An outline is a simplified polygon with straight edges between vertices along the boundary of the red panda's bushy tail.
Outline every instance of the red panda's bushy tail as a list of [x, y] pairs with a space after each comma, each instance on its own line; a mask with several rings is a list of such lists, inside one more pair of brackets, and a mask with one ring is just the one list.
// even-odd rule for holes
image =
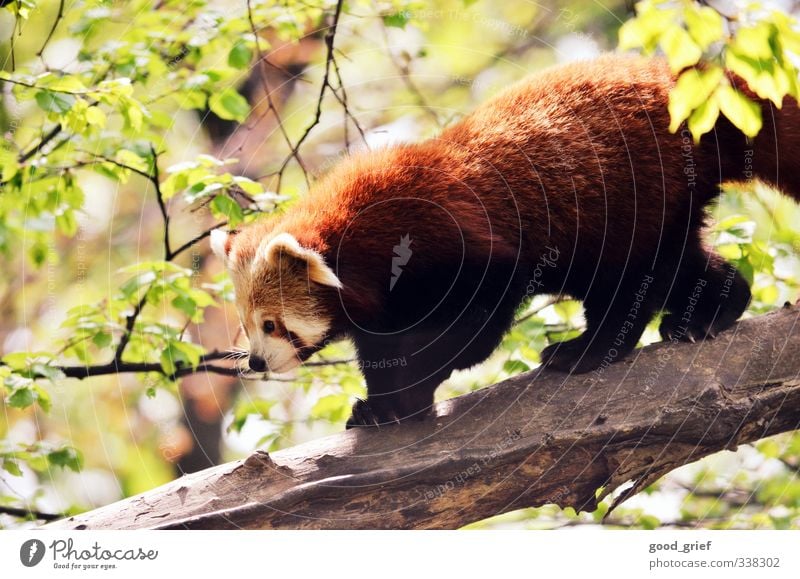
[[752, 158], [742, 160], [746, 166], [749, 159], [752, 166], [752, 176], [761, 179], [800, 203], [800, 106], [796, 100], [787, 96], [779, 110], [769, 102], [762, 103], [763, 127], [747, 150]]

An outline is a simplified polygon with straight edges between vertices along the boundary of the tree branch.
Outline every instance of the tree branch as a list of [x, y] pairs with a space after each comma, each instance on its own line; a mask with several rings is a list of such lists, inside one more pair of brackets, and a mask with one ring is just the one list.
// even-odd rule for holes
[[210, 228], [190, 239], [176, 249], [172, 250], [169, 259], [170, 261], [185, 251], [189, 249], [204, 239], [210, 236], [213, 230], [227, 226], [229, 221], [222, 221], [217, 223]]
[[153, 174], [148, 176], [154, 187], [155, 195], [163, 221], [164, 231], [163, 238], [165, 261], [171, 261], [174, 256], [170, 246], [170, 239], [169, 232], [170, 218], [161, 189], [160, 178], [160, 174], [158, 164], [158, 154], [151, 142], [150, 147], [151, 154], [153, 161]]
[[41, 139], [27, 151], [20, 154], [18, 158], [18, 163], [21, 165], [37, 154], [50, 142], [62, 132], [62, 125], [58, 123], [50, 129], [47, 133], [43, 135]]
[[46, 513], [30, 509], [7, 506], [0, 506], [0, 514], [5, 514], [24, 519], [33, 519], [47, 521], [54, 521], [63, 518], [64, 514], [52, 513]]
[[357, 429], [273, 453], [256, 452], [248, 458], [189, 475], [144, 494], [48, 525], [55, 529], [216, 528], [452, 528], [515, 509], [552, 503], [592, 511], [599, 499], [630, 482], [634, 493], [678, 466], [777, 433], [798, 429], [800, 420], [800, 308], [788, 307], [741, 323], [713, 340], [695, 344], [658, 344], [639, 351], [632, 359], [611, 366], [602, 373], [573, 376], [538, 370], [436, 405], [435, 414], [424, 420], [380, 429]]

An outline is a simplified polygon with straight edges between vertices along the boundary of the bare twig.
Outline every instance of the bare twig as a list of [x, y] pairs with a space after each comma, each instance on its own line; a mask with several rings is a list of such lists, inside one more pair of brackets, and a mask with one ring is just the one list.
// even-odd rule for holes
[[558, 297], [554, 297], [549, 299], [545, 302], [539, 306], [533, 309], [528, 311], [522, 316], [514, 321], [514, 325], [518, 325], [537, 315], [546, 308], [559, 302], [562, 298]]
[[157, 202], [163, 219], [164, 231], [163, 239], [165, 260], [170, 261], [173, 255], [170, 247], [169, 234], [169, 228], [170, 218], [161, 189], [160, 182], [160, 176], [158, 164], [158, 154], [151, 143], [150, 147], [153, 164], [153, 174], [148, 176], [154, 187]]
[[249, 24], [254, 37], [257, 57], [260, 68], [259, 76], [268, 105], [268, 112], [273, 114], [282, 137], [290, 149], [290, 158], [294, 157], [307, 179], [307, 170], [305, 165], [296, 148], [292, 143], [290, 138], [284, 126], [280, 115], [272, 97], [272, 91], [269, 86], [264, 68], [265, 64], [270, 64], [260, 47], [259, 38], [252, 11], [251, 0], [247, 0], [247, 11]]
[[384, 23], [382, 26], [382, 31], [386, 47], [386, 53], [393, 65], [400, 73], [402, 82], [421, 108], [428, 114], [438, 127], [442, 127], [443, 123], [435, 109], [412, 80], [410, 68], [407, 62], [400, 61], [392, 52], [387, 28]]
[[37, 56], [41, 58], [45, 49], [51, 40], [56, 29], [60, 21], [63, 17], [64, 8], [65, 0], [60, 0], [58, 10], [56, 17], [44, 42], [41, 47], [37, 53]]
[[132, 336], [136, 321], [145, 304], [149, 288], [143, 292], [144, 293], [137, 304], [134, 308], [133, 312], [126, 317], [126, 323], [125, 330], [115, 351], [113, 364], [120, 368], [123, 364], [122, 361], [122, 357], [127, 346]]
[[172, 250], [168, 258], [168, 261], [173, 259], [185, 251], [189, 249], [207, 237], [209, 237], [212, 231], [219, 228], [224, 227], [228, 224], [228, 221], [221, 221], [186, 242], [177, 248]]
[[61, 133], [62, 129], [62, 125], [58, 123], [42, 136], [38, 142], [27, 151], [19, 155], [18, 160], [20, 164], [24, 163], [37, 154], [49, 143]]
[[[330, 89], [335, 94], [335, 89], [330, 81], [335, 57], [334, 51], [335, 39], [343, 4], [343, 0], [338, 0], [335, 9], [331, 25], [327, 31], [325, 37], [325, 42], [327, 49], [323, 77], [315, 110], [312, 120], [306, 127], [300, 138], [296, 141], [289, 154], [284, 161], [277, 172], [278, 181], [276, 189], [279, 191], [284, 173], [292, 159], [296, 157], [302, 144], [306, 141], [312, 131], [320, 123], [325, 94]], [[303, 167], [304, 172], [308, 181], [307, 173]]]

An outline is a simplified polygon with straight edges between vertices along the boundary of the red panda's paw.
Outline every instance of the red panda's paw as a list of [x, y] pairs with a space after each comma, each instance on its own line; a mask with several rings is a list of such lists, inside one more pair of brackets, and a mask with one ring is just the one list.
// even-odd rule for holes
[[586, 339], [584, 334], [576, 338], [552, 344], [545, 348], [541, 353], [542, 365], [549, 369], [575, 374], [587, 373], [604, 365], [607, 358], [609, 349], [599, 344]]
[[399, 423], [400, 419], [394, 411], [390, 409], [389, 410], [374, 408], [367, 400], [357, 399], [353, 406], [351, 415], [346, 424], [346, 429], [358, 427], [380, 427]]
[[719, 318], [710, 323], [707, 323], [701, 320], [693, 320], [688, 323], [684, 322], [679, 316], [672, 314], [665, 314], [662, 319], [659, 329], [659, 333], [664, 341], [676, 342], [680, 341], [693, 343], [707, 339], [713, 339], [721, 332], [732, 326], [735, 320], [733, 321], [727, 319]]

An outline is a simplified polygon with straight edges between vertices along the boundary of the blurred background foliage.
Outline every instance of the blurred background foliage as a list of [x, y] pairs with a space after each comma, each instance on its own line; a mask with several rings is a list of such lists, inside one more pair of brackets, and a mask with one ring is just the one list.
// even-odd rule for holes
[[[581, 1], [395, 0], [282, 0], [105, 1], [13, 0], [0, 9], [0, 51], [2, 55], [0, 121], [5, 137], [0, 152], [0, 259], [7, 274], [0, 279], [0, 375], [4, 388], [0, 426], [0, 527], [34, 526], [47, 514], [78, 512], [153, 488], [182, 474], [242, 456], [258, 448], [276, 450], [341, 430], [354, 398], [366, 392], [349, 344], [332, 344], [296, 373], [264, 380], [240, 380], [224, 351], [244, 344], [230, 300], [231, 287], [206, 245], [208, 229], [223, 222], [231, 225], [288, 207], [314, 180], [351, 151], [429, 137], [511, 82], [548, 65], [589, 57], [618, 47], [665, 53], [677, 71], [689, 67], [669, 108], [676, 126], [685, 119], [698, 139], [722, 113], [748, 133], [758, 129], [761, 119], [744, 96], [731, 93], [718, 69], [729, 67], [747, 80], [756, 93], [777, 103], [787, 94], [797, 96], [798, 31], [788, 1], [763, 4], [647, 0], [636, 6], [616, 0]], [[518, 511], [478, 523], [472, 527], [559, 528], [600, 525], [629, 528], [686, 527], [784, 528], [800, 526], [800, 434], [776, 437], [682, 467], [623, 505], [603, 524], [607, 501], [593, 515], [549, 506]], [[708, 239], [754, 283], [750, 316], [799, 299], [800, 208], [756, 182], [729, 186], [714, 210]], [[520, 310], [519, 319], [495, 355], [480, 367], [453, 375], [436, 393], [439, 399], [457, 396], [535, 367], [545, 344], [579, 333], [583, 323], [579, 302], [537, 296]], [[655, 322], [642, 342], [658, 340]], [[99, 375], [76, 380], [86, 366]]]

